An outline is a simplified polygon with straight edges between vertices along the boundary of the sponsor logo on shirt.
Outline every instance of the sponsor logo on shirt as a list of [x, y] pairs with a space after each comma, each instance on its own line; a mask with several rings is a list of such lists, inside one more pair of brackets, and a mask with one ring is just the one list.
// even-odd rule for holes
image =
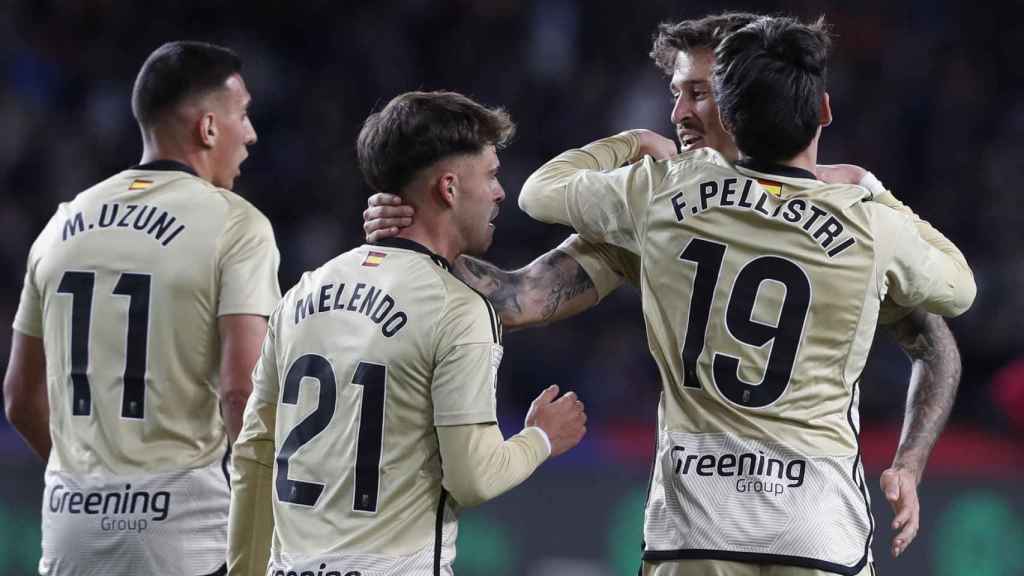
[[738, 477], [734, 489], [739, 493], [771, 494], [778, 495], [785, 493], [786, 488], [797, 488], [803, 485], [807, 461], [801, 458], [783, 459], [768, 456], [762, 451], [739, 453], [707, 454], [688, 453], [687, 448], [680, 445], [674, 445], [671, 450], [675, 473], [680, 481], [686, 481], [688, 476], [712, 477]]
[[165, 520], [170, 512], [170, 493], [166, 491], [133, 490], [131, 484], [126, 484], [123, 491], [114, 490], [106, 491], [78, 491], [61, 484], [55, 484], [51, 490], [46, 502], [49, 511], [54, 514], [99, 516], [99, 526], [101, 530], [111, 532], [142, 532], [149, 528], [149, 521], [160, 522]]

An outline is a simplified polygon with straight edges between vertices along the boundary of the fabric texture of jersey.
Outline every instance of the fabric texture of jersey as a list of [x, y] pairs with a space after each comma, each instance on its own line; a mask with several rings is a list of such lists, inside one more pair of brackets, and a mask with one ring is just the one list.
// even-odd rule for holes
[[796, 565], [855, 575], [867, 564], [874, 528], [859, 452], [858, 387], [884, 297], [903, 307], [919, 306], [948, 316], [962, 313], [973, 298], [973, 280], [960, 253], [950, 256], [924, 241], [908, 216], [868, 199], [867, 191], [857, 186], [822, 184], [806, 171], [773, 166], [731, 165], [712, 149], [701, 149], [661, 163], [648, 158], [620, 169], [600, 170], [627, 160], [637, 144], [619, 136], [564, 154], [531, 176], [520, 198], [521, 205], [541, 220], [571, 224], [588, 242], [613, 244], [640, 257], [642, 299], [650, 349], [661, 371], [663, 394], [659, 409], [658, 449], [645, 517], [645, 560], [716, 559]]
[[496, 422], [496, 377], [502, 354], [500, 320], [487, 300], [447, 272], [448, 263], [414, 242], [396, 239], [377, 245], [359, 247], [302, 276], [272, 315], [269, 334], [254, 376], [254, 388], [239, 446], [273, 439], [275, 448], [273, 503], [274, 525], [269, 573], [329, 565], [340, 571], [355, 570], [363, 574], [447, 574], [454, 556], [458, 504], [444, 492], [436, 427]]
[[[216, 523], [194, 516], [203, 527], [177, 515], [184, 505], [171, 490], [171, 515], [162, 524], [149, 522], [150, 533], [160, 525], [175, 526], [174, 532], [225, 545], [228, 491], [221, 465], [227, 449], [226, 433], [219, 412], [217, 371], [219, 358], [218, 316], [229, 314], [269, 315], [280, 296], [277, 280], [278, 253], [269, 221], [246, 200], [195, 176], [186, 165], [162, 161], [120, 172], [61, 205], [31, 248], [15, 330], [44, 340], [52, 447], [47, 467], [47, 494], [54, 490], [53, 479], [90, 488], [97, 494], [165, 482], [166, 477], [186, 499], [197, 494], [209, 501], [195, 505], [205, 509], [220, 508]], [[106, 539], [100, 516], [82, 515], [75, 548], [46, 545], [41, 566], [66, 566], [81, 560], [88, 543]], [[135, 573], [185, 573], [186, 560], [181, 554], [166, 559], [184, 564], [158, 564]], [[54, 531], [64, 517], [57, 515], [44, 522], [44, 542], [68, 542]], [[217, 469], [221, 487], [215, 490], [200, 470]], [[147, 531], [120, 540], [141, 545]], [[195, 487], [180, 479], [189, 477], [196, 470]], [[223, 564], [221, 560], [202, 573], [208, 573]], [[43, 573], [62, 574], [66, 571], [56, 568]]]

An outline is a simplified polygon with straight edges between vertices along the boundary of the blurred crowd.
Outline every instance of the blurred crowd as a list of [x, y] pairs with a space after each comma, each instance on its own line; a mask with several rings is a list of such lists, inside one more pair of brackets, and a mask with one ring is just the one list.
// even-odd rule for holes
[[[560, 242], [569, 230], [532, 222], [515, 207], [519, 187], [532, 170], [560, 151], [627, 128], [651, 128], [671, 136], [668, 82], [647, 57], [652, 33], [659, 21], [699, 16], [729, 8], [827, 18], [837, 35], [829, 85], [835, 120], [823, 136], [821, 163], [850, 162], [868, 167], [902, 199], [959, 245], [974, 268], [980, 293], [972, 310], [951, 323], [963, 356], [964, 373], [954, 419], [998, 433], [1024, 433], [1024, 341], [1017, 324], [1024, 316], [1024, 212], [1015, 201], [1024, 175], [1024, 73], [1017, 41], [1024, 36], [1024, 5], [1010, 2], [990, 11], [965, 1], [849, 2], [772, 1], [739, 3], [650, 1], [637, 3], [576, 0], [407, 0], [388, 2], [308, 0], [283, 4], [208, 0], [159, 4], [110, 0], [0, 1], [0, 128], [0, 319], [9, 324], [16, 310], [28, 248], [59, 202], [139, 160], [142, 144], [128, 104], [131, 84], [144, 58], [162, 42], [177, 39], [205, 40], [232, 46], [245, 61], [243, 74], [254, 97], [251, 113], [259, 138], [235, 188], [271, 218], [282, 254], [281, 285], [287, 290], [301, 273], [362, 242], [361, 214], [368, 192], [355, 163], [354, 140], [363, 119], [393, 96], [409, 89], [453, 89], [509, 110], [519, 125], [516, 140], [502, 155], [502, 181], [508, 193], [488, 259], [506, 268], [519, 267]], [[500, 392], [503, 413], [520, 417], [536, 391], [553, 382], [579, 390], [596, 425], [654, 422], [658, 373], [647, 352], [637, 291], [625, 287], [582, 317], [550, 327], [507, 335]], [[900, 418], [910, 363], [881, 333], [863, 387], [862, 418], [870, 423]], [[0, 330], [0, 348], [7, 351], [9, 330]]]

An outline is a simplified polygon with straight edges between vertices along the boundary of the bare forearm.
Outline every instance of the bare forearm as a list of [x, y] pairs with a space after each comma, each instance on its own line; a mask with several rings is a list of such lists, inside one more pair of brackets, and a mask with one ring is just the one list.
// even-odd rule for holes
[[953, 336], [942, 317], [916, 310], [892, 327], [894, 337], [911, 358], [913, 364], [901, 437], [894, 461], [894, 466], [909, 468], [919, 482], [931, 451], [949, 417], [955, 398], [961, 374], [960, 356]]
[[598, 301], [598, 293], [586, 271], [572, 258], [559, 250], [553, 250], [538, 258], [525, 267], [514, 271], [504, 271], [489, 263], [472, 257], [463, 256], [456, 260], [453, 271], [455, 275], [487, 297], [499, 314], [505, 327], [511, 329], [542, 325], [575, 315], [595, 305]]
[[222, 393], [221, 402], [221, 407], [222, 417], [229, 437], [229, 441], [232, 445], [237, 439], [241, 430], [243, 422], [243, 415], [249, 394], [247, 389], [243, 391], [233, 391]]
[[[52, 443], [49, 428], [48, 406], [31, 407], [26, 410], [17, 408], [8, 411], [9, 420], [13, 426], [35, 453], [45, 462], [48, 458]], [[20, 412], [16, 417], [11, 412]]]
[[51, 440], [49, 426], [49, 405], [46, 381], [46, 360], [42, 338], [25, 334], [15, 330], [12, 336], [12, 345], [6, 374], [3, 383], [3, 390], [5, 414], [8, 420], [29, 445], [44, 461], [48, 459], [51, 448]]

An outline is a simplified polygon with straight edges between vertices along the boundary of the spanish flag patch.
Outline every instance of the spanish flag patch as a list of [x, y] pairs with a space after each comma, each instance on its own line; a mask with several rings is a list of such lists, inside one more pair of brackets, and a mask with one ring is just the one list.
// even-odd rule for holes
[[759, 185], [769, 193], [776, 197], [781, 197], [782, 188], [782, 184], [778, 182], [767, 180], [762, 179], [758, 179]]
[[373, 251], [369, 251], [367, 255], [362, 264], [362, 266], [373, 267], [379, 266], [387, 255], [386, 253], [379, 252]]
[[128, 190], [142, 190], [146, 189], [152, 185], [154, 181], [142, 179], [135, 179], [129, 186]]

